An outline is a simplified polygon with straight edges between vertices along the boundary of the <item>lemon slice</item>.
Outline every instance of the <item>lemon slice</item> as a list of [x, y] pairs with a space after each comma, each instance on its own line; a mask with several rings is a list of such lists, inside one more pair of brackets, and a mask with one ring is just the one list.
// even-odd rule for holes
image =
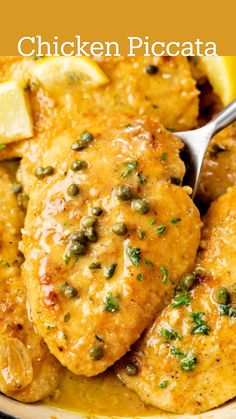
[[205, 72], [215, 92], [220, 98], [225, 106], [229, 104], [233, 100], [236, 98], [236, 56], [219, 56], [215, 57], [200, 57], [200, 65]]
[[0, 83], [0, 143], [5, 144], [32, 137], [33, 135], [33, 125], [30, 106], [26, 93], [22, 87], [18, 83], [14, 81], [10, 81], [8, 82]]
[[51, 57], [49, 58], [39, 58], [33, 65], [31, 71], [32, 73], [45, 89], [51, 93], [66, 93], [71, 91], [82, 85], [95, 88], [109, 83], [109, 79], [96, 62], [86, 57]]

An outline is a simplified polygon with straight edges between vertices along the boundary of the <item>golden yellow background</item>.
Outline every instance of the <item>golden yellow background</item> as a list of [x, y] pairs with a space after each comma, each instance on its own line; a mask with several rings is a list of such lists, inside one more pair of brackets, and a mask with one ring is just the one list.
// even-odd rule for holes
[[127, 36], [149, 36], [151, 41], [193, 41], [198, 38], [205, 42], [210, 41], [216, 41], [219, 55], [236, 55], [235, 37], [236, 5], [235, 0], [224, 0], [224, 2], [208, 0], [177, 0], [120, 0], [116, 1], [108, 0], [42, 0], [38, 1], [28, 0], [1, 1], [0, 14], [1, 18], [0, 31], [0, 55], [18, 55], [17, 46], [18, 40], [24, 36], [42, 35], [45, 40], [51, 41], [56, 34], [63, 42], [73, 40], [75, 35], [81, 35], [84, 40], [93, 41], [119, 41], [123, 55], [127, 53]]

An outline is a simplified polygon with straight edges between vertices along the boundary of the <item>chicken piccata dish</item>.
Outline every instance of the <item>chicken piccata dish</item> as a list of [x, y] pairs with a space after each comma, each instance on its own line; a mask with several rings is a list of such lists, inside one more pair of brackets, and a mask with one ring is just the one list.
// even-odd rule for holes
[[211, 119], [226, 104], [227, 98], [216, 88], [204, 59], [177, 57], [121, 57], [117, 58], [43, 57], [26, 58], [2, 56], [0, 60], [0, 383], [0, 393], [25, 404], [36, 402], [89, 415], [112, 417], [158, 417], [166, 412], [178, 414], [201, 414], [236, 398], [236, 125], [232, 124], [213, 138], [208, 149], [195, 202], [191, 198], [191, 188], [183, 182], [186, 169], [182, 154], [184, 145], [174, 132], [198, 128]]

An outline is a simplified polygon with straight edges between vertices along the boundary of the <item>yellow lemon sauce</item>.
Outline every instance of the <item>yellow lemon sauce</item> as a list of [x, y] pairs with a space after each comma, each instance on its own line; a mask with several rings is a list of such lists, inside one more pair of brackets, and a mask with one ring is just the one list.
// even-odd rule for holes
[[65, 369], [61, 373], [59, 384], [59, 388], [56, 392], [53, 398], [47, 399], [46, 404], [58, 408], [92, 416], [127, 417], [135, 417], [160, 415], [164, 412], [150, 406], [145, 405], [133, 391], [129, 389], [119, 381], [112, 372], [107, 372], [93, 378], [88, 378], [76, 375]]

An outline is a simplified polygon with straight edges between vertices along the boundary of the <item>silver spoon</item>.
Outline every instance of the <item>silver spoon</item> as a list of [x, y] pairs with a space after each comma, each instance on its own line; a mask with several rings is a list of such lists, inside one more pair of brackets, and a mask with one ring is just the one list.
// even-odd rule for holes
[[184, 184], [190, 186], [193, 190], [192, 194], [192, 198], [194, 198], [196, 194], [200, 176], [205, 155], [210, 141], [213, 136], [236, 120], [236, 100], [235, 100], [225, 108], [211, 121], [206, 125], [198, 129], [190, 131], [181, 132], [173, 133], [178, 137], [184, 142], [185, 146], [185, 155], [184, 159], [186, 164], [186, 174], [184, 180]]

